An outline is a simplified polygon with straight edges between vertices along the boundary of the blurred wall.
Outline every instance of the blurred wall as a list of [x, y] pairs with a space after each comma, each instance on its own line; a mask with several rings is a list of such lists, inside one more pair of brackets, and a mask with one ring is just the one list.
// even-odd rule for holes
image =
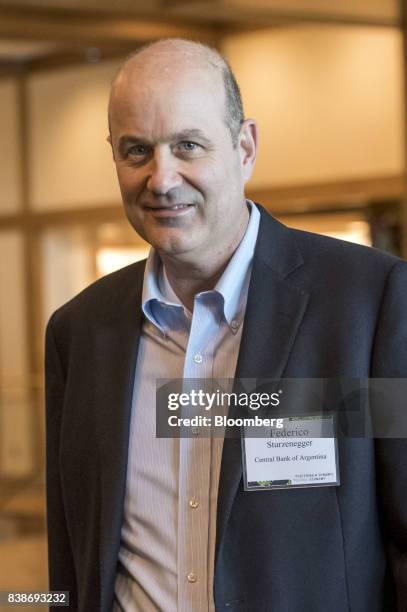
[[296, 27], [272, 29], [230, 36], [224, 40], [223, 49], [235, 72], [242, 91], [246, 115], [257, 119], [260, 127], [260, 152], [251, 187], [262, 188], [284, 184], [342, 180], [379, 175], [404, 173], [403, 74], [402, 36], [398, 30], [390, 28], [303, 25]]
[[31, 161], [30, 188], [32, 207], [37, 210], [47, 210], [61, 208], [75, 208], [83, 206], [98, 206], [120, 201], [120, 199], [110, 147], [106, 140], [108, 134], [107, 111], [107, 103], [110, 84], [116, 69], [117, 63], [105, 62], [97, 65], [87, 65], [43, 73], [35, 74], [29, 79], [28, 90], [29, 114], [29, 156]]
[[0, 106], [1, 110], [0, 117], [0, 156], [1, 160], [0, 169], [0, 214], [11, 214], [18, 211], [21, 200], [21, 176], [19, 164], [20, 140], [18, 105], [18, 79], [4, 78], [0, 80]]

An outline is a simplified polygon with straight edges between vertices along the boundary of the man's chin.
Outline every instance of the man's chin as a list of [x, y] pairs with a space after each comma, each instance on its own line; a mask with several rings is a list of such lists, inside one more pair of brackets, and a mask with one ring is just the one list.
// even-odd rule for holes
[[178, 241], [170, 244], [166, 243], [157, 243], [152, 245], [158, 252], [162, 257], [174, 258], [178, 258], [182, 259], [188, 256], [193, 250], [192, 246], [185, 241]]
[[161, 239], [156, 235], [149, 240], [150, 244], [155, 248], [162, 257], [186, 259], [197, 250], [197, 241], [193, 239], [190, 231], [188, 236], [184, 231], [183, 235], [177, 235], [174, 233], [170, 236], [161, 237]]

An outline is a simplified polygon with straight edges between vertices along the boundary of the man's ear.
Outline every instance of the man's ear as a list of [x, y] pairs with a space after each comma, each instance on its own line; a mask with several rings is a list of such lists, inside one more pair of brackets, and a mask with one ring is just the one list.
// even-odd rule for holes
[[240, 152], [243, 177], [245, 183], [250, 179], [255, 165], [258, 143], [258, 131], [256, 122], [252, 119], [246, 119], [243, 123], [240, 131], [238, 145]]
[[106, 139], [109, 144], [110, 144], [112, 152], [113, 161], [115, 161], [115, 157], [113, 147], [112, 141], [111, 134], [109, 133]]

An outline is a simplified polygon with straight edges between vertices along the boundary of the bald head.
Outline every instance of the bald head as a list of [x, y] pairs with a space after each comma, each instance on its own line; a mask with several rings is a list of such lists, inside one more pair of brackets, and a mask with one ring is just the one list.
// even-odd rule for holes
[[227, 62], [218, 51], [204, 44], [182, 39], [165, 39], [145, 45], [131, 54], [120, 67], [112, 83], [109, 105], [109, 127], [110, 127], [116, 101], [120, 98], [120, 93], [123, 88], [128, 88], [132, 83], [139, 81], [151, 88], [158, 82], [201, 73], [208, 82], [219, 87], [220, 92], [219, 97], [223, 104], [223, 110], [224, 120], [231, 134], [233, 144], [236, 146], [238, 137], [244, 118], [241, 96], [238, 85], [231, 69]]

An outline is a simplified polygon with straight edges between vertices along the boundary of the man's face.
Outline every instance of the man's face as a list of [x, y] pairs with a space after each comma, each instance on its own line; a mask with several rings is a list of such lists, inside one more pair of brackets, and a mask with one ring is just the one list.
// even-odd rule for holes
[[230, 132], [224, 121], [224, 89], [220, 74], [209, 71], [188, 68], [179, 77], [164, 71], [158, 77], [141, 70], [119, 82], [112, 99], [110, 119], [112, 144], [120, 187], [127, 217], [137, 232], [163, 255], [197, 263], [203, 258], [226, 252], [247, 217], [243, 193], [244, 185], [250, 174], [252, 163], [247, 163], [247, 152], [240, 138], [237, 147], [233, 146]]

